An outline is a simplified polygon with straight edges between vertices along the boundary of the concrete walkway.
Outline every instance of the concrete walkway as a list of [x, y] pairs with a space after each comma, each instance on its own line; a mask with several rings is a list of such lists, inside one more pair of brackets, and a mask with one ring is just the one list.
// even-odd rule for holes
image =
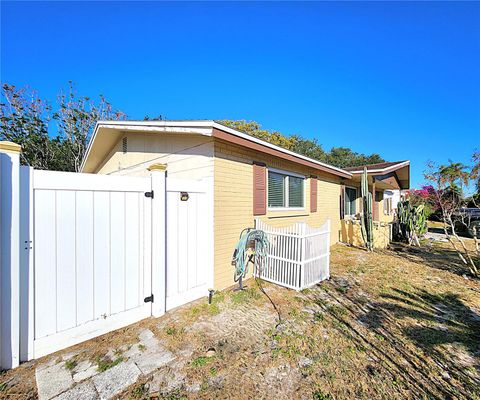
[[175, 360], [175, 355], [163, 347], [160, 342], [149, 329], [143, 329], [139, 335], [140, 341], [134, 346], [121, 348], [121, 352], [115, 353], [112, 349], [107, 355], [102, 363], [95, 364], [90, 361], [85, 360], [78, 363], [74, 362], [76, 353], [66, 354], [60, 362], [52, 360], [45, 364], [38, 366], [35, 373], [39, 400], [59, 399], [63, 400], [78, 399], [86, 400], [95, 399], [109, 399], [119, 394], [135, 382], [143, 375], [147, 375]]

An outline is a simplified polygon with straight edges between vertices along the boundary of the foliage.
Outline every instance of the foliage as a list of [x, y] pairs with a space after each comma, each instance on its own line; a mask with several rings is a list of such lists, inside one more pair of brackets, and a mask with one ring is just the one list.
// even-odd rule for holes
[[[0, 117], [2, 123], [0, 131], [0, 140], [9, 140], [21, 145], [24, 162], [35, 168], [68, 171], [79, 171], [85, 153], [96, 122], [100, 120], [117, 120], [127, 118], [123, 112], [114, 110], [111, 104], [102, 95], [97, 102], [86, 96], [77, 95], [73, 83], [69, 82], [68, 92], [58, 94], [56, 109], [38, 96], [36, 92], [27, 88], [19, 88], [9, 84], [3, 84]], [[280, 132], [263, 129], [257, 122], [241, 120], [240, 121], [226, 120], [219, 122], [271, 143], [314, 159], [340, 167], [355, 166], [385, 161], [377, 154], [367, 155], [354, 152], [350, 149], [342, 147], [332, 148], [330, 152], [325, 152], [316, 139], [305, 139], [298, 135], [285, 135]], [[164, 116], [153, 117], [145, 116], [144, 120], [163, 120]], [[52, 127], [51, 121], [57, 122]]]
[[112, 360], [111, 358], [107, 357], [102, 357], [104, 358], [99, 357], [96, 359], [97, 367], [97, 371], [99, 372], [103, 372], [119, 364], [124, 361], [124, 357], [119, 356]]
[[232, 128], [246, 133], [257, 138], [261, 139], [270, 143], [284, 148], [293, 151], [297, 138], [296, 136], [286, 136], [281, 133], [277, 131], [271, 131], [264, 129], [262, 129], [260, 124], [254, 121], [236, 120], [238, 121], [230, 120], [224, 120], [219, 122], [227, 126]]
[[77, 365], [77, 360], [74, 358], [70, 359], [65, 362], [65, 368], [70, 371], [72, 371]]
[[131, 398], [136, 399], [146, 398], [145, 397], [145, 395], [148, 394], [148, 385], [144, 383], [141, 384], [137, 386], [135, 386], [131, 393]]
[[372, 193], [369, 192], [368, 187], [368, 176], [367, 169], [365, 166], [361, 179], [361, 190], [363, 206], [363, 210], [361, 218], [361, 228], [362, 236], [364, 240], [367, 250], [372, 251], [373, 249], [374, 238], [373, 237], [373, 215], [372, 208], [373, 200]]
[[367, 155], [359, 153], [353, 152], [350, 148], [340, 147], [333, 147], [329, 153], [327, 153], [325, 161], [330, 164], [341, 168], [358, 166], [370, 164], [380, 163], [385, 161], [380, 155], [376, 154]]
[[[471, 220], [464, 211], [468, 202], [463, 195], [463, 187], [466, 186], [474, 180], [478, 178], [478, 160], [475, 152], [473, 160], [477, 162], [473, 167], [469, 167], [461, 163], [455, 163], [449, 160], [449, 164], [437, 166], [433, 163], [429, 163], [428, 170], [425, 174], [425, 178], [434, 184], [435, 201], [441, 211], [441, 217], [444, 224], [444, 233], [454, 249], [473, 275], [479, 277], [480, 275], [478, 264], [480, 253], [480, 248], [475, 234], [474, 236], [476, 256], [472, 255], [464, 241], [457, 233], [456, 226], [460, 224], [466, 228], [471, 229]], [[457, 247], [458, 242], [461, 247]]]
[[318, 390], [314, 392], [312, 396], [314, 400], [333, 400], [333, 398], [331, 394], [327, 393], [325, 393], [321, 390]]
[[427, 221], [425, 209], [425, 204], [414, 205], [410, 200], [399, 201], [397, 208], [397, 217], [402, 237], [407, 240], [409, 244], [416, 243], [414, 244], [419, 245], [419, 241], [418, 236], [426, 233], [427, 229]]
[[[36, 92], [27, 88], [18, 88], [7, 83], [2, 86], [0, 109], [0, 140], [8, 140], [21, 145], [23, 162], [37, 169], [44, 169], [66, 171], [79, 171], [86, 148], [96, 122], [101, 119], [124, 119], [126, 115], [118, 111], [113, 111], [112, 106], [101, 95], [98, 104], [87, 97], [76, 96], [72, 82], [69, 82], [69, 90], [67, 94], [61, 93], [58, 97], [58, 108], [55, 112], [50, 104], [38, 97]], [[51, 121], [57, 122], [55, 131], [52, 131]]]
[[257, 291], [256, 287], [251, 287], [253, 288], [248, 288], [241, 290], [232, 292], [231, 295], [231, 300], [233, 304], [237, 305], [239, 304], [250, 303], [257, 300], [261, 297], [260, 293]]
[[196, 367], [195, 368], [204, 366], [212, 360], [210, 357], [204, 356], [199, 356], [191, 362], [192, 367]]
[[300, 138], [302, 137], [295, 135], [292, 137], [294, 141], [293, 145], [291, 150], [295, 152], [314, 159], [319, 160], [327, 160], [327, 155], [320, 144], [318, 142], [316, 138], [312, 140]]
[[473, 153], [472, 159], [473, 165], [471, 169], [471, 179], [475, 182], [476, 190], [476, 191], [470, 200], [473, 204], [471, 204], [475, 207], [480, 207], [480, 152], [478, 151], [477, 151]]
[[340, 147], [332, 148], [330, 152], [325, 152], [321, 144], [319, 144], [316, 138], [312, 139], [305, 139], [298, 135], [285, 135], [277, 131], [273, 131], [262, 129], [261, 125], [255, 121], [237, 120], [221, 120], [220, 123], [232, 128], [246, 133], [250, 135], [287, 149], [317, 160], [323, 162], [339, 167], [358, 166], [368, 164], [383, 162], [385, 160], [377, 154], [367, 155], [354, 152], [349, 148]]
[[57, 169], [59, 159], [63, 159], [63, 152], [61, 140], [57, 137], [51, 138], [48, 133], [48, 125], [51, 119], [51, 106], [38, 97], [37, 93], [33, 91], [29, 91], [25, 88], [17, 89], [14, 85], [4, 84], [2, 87], [2, 101], [0, 104], [0, 118], [1, 122], [0, 131], [0, 140], [4, 140], [14, 142], [22, 146], [23, 150], [23, 156], [30, 165], [38, 169]]
[[427, 219], [429, 219], [432, 215], [436, 214], [440, 211], [438, 203], [436, 200], [436, 196], [435, 189], [432, 185], [425, 185], [418, 189], [412, 189], [406, 193], [406, 197], [411, 205], [416, 206], [422, 205], [424, 208], [424, 212]]

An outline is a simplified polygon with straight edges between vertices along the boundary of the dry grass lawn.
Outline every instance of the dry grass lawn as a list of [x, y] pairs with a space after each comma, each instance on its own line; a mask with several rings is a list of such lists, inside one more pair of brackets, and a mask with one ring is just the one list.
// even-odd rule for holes
[[[172, 364], [150, 376], [145, 377], [119, 397], [124, 398], [209, 399], [213, 398], [340, 399], [480, 399], [480, 282], [463, 276], [466, 271], [446, 245], [437, 245], [418, 249], [399, 246], [393, 249], [371, 253], [338, 244], [332, 250], [330, 280], [300, 293], [264, 283], [267, 292], [280, 311], [281, 325], [271, 304], [253, 280], [247, 281], [248, 289], [242, 293], [229, 291], [216, 294], [212, 306], [203, 300], [174, 311], [159, 319], [150, 319], [67, 350], [79, 352], [77, 359], [101, 360], [109, 350], [116, 350], [121, 358], [121, 347], [136, 342], [139, 328], [148, 327], [177, 358]], [[0, 398], [35, 398], [35, 385], [32, 376], [35, 366], [40, 361], [25, 364], [0, 376]]]

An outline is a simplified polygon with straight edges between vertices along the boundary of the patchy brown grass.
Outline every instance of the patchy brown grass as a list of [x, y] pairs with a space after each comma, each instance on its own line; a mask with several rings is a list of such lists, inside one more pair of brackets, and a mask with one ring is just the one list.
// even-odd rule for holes
[[[173, 311], [158, 319], [149, 319], [54, 355], [60, 358], [64, 353], [76, 351], [78, 359], [103, 357], [110, 350], [122, 349], [137, 342], [138, 331], [142, 328], [149, 328], [177, 358], [172, 364], [150, 376], [144, 377], [119, 398], [196, 398], [359, 399], [480, 399], [480, 281], [464, 277], [466, 269], [448, 246], [434, 244], [420, 249], [397, 246], [393, 249], [371, 253], [342, 245], [332, 248], [330, 280], [300, 293], [268, 284], [263, 285], [281, 312], [282, 322], [279, 326], [276, 312], [253, 280], [247, 282], [248, 290], [244, 292], [229, 291], [215, 294], [212, 306], [203, 300]], [[35, 364], [45, 360], [25, 364], [1, 376], [0, 382], [6, 382], [7, 388], [0, 394], [13, 393], [19, 397], [36, 397], [32, 376]], [[182, 383], [174, 388], [167, 386], [175, 377]], [[161, 384], [154, 384], [159, 377], [165, 377]]]

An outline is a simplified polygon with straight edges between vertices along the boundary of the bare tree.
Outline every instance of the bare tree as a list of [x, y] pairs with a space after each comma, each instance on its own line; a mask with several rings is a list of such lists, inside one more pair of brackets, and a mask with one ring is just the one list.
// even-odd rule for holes
[[[455, 163], [451, 162], [446, 165], [437, 166], [429, 162], [428, 170], [425, 174], [425, 178], [433, 183], [435, 188], [435, 196], [438, 206], [441, 211], [442, 217], [444, 224], [444, 233], [461, 260], [469, 269], [472, 274], [477, 277], [480, 276], [478, 267], [471, 252], [466, 245], [464, 239], [458, 235], [456, 228], [456, 223], [466, 223], [463, 210], [466, 206], [466, 202], [463, 196], [463, 188], [469, 184], [472, 179], [472, 170], [461, 163]], [[456, 245], [460, 243], [460, 248]]]
[[[61, 93], [58, 97], [58, 110], [54, 113], [49, 103], [39, 98], [36, 92], [26, 87], [18, 88], [9, 84], [3, 84], [1, 89], [0, 116], [0, 140], [8, 140], [22, 145], [22, 160], [33, 168], [66, 171], [79, 171], [91, 135], [96, 122], [101, 119], [111, 119], [116, 120], [126, 118], [125, 114], [119, 111], [114, 111], [111, 105], [102, 95], [98, 103], [87, 97], [81, 97], [77, 96], [70, 81], [68, 94]], [[54, 133], [50, 130], [52, 119], [58, 121], [58, 131]]]
[[97, 121], [102, 120], [116, 120], [125, 119], [126, 115], [120, 111], [114, 111], [111, 105], [102, 95], [98, 104], [88, 97], [77, 96], [72, 82], [69, 82], [69, 90], [68, 94], [62, 93], [58, 96], [59, 110], [54, 116], [58, 121], [60, 133], [67, 142], [65, 148], [68, 154], [68, 158], [72, 164], [70, 169], [77, 172], [80, 171], [82, 161], [86, 151], [90, 137]]
[[0, 140], [5, 140], [14, 142], [21, 145], [23, 150], [22, 154], [24, 162], [38, 169], [48, 169], [58, 155], [58, 151], [57, 142], [49, 137], [48, 130], [48, 125], [51, 119], [51, 108], [48, 103], [38, 97], [36, 92], [27, 88], [18, 88], [13, 85], [3, 84], [1, 92], [0, 115], [1, 126], [0, 127]]

